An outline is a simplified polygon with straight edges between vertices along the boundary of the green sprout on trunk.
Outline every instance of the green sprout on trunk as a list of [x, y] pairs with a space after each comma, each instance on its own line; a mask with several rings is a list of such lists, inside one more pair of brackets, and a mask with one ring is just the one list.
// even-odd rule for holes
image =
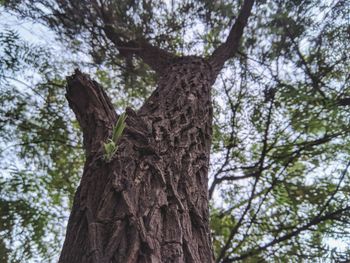
[[124, 111], [119, 117], [113, 129], [112, 137], [107, 139], [107, 141], [103, 143], [104, 149], [104, 153], [103, 158], [106, 162], [110, 162], [117, 151], [118, 149], [117, 143], [122, 135], [123, 131], [125, 127], [126, 126], [125, 121], [127, 117]]

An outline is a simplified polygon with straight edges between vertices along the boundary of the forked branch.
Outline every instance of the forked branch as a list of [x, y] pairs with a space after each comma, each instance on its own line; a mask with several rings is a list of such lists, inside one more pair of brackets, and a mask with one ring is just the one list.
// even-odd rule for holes
[[255, 0], [245, 0], [243, 4], [237, 19], [235, 23], [231, 29], [229, 34], [225, 42], [218, 47], [213, 53], [209, 59], [209, 63], [211, 64], [214, 72], [214, 77], [220, 72], [223, 67], [225, 62], [229, 59], [233, 57], [238, 50], [240, 41], [243, 34], [243, 31], [246, 25], [252, 9]]
[[100, 85], [93, 81], [86, 75], [77, 70], [76, 70], [74, 74], [67, 78], [67, 91], [66, 95], [69, 105], [74, 112], [81, 128], [83, 132], [84, 142], [84, 146], [87, 155], [90, 155], [92, 149], [99, 149], [101, 141], [105, 138], [112, 126], [117, 121], [117, 116], [110, 100]]

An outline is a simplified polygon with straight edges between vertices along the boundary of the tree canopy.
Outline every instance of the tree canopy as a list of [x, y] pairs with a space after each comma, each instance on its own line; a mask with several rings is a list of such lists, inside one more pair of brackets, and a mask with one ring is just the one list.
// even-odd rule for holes
[[[320, 259], [326, 262], [349, 260], [349, 191], [350, 143], [349, 139], [350, 95], [349, 76], [350, 3], [346, 1], [273, 1], [266, 0], [255, 2], [236, 55], [227, 62], [214, 87], [213, 101], [215, 109], [209, 192], [211, 200], [211, 224], [216, 262], [272, 262], [276, 261], [309, 262]], [[117, 108], [123, 111], [126, 106], [138, 107], [154, 88], [156, 67], [152, 65], [152, 49], [157, 47], [177, 55], [194, 55], [206, 57], [217, 47], [225, 48], [224, 41], [247, 1], [149, 1], [145, 0], [105, 1], [48, 1], [0, 1], [3, 12], [28, 23], [44, 25], [47, 31], [54, 32], [57, 39], [56, 45], [65, 47], [59, 51], [49, 44], [33, 44], [18, 32], [18, 26], [10, 27], [3, 19], [0, 35], [0, 139], [1, 169], [0, 190], [0, 259], [5, 262], [41, 259], [54, 262], [61, 245], [66, 221], [83, 162], [81, 134], [65, 99], [65, 78], [76, 66], [88, 72], [106, 88]]]

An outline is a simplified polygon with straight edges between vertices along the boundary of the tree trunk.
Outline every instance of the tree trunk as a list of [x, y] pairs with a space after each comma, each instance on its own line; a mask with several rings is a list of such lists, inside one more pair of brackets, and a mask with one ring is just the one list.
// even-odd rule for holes
[[127, 107], [127, 126], [118, 145], [118, 150], [111, 162], [107, 162], [102, 159], [102, 144], [110, 136], [112, 127], [117, 120], [117, 116], [107, 96], [99, 85], [78, 71], [68, 79], [67, 96], [70, 106], [74, 111], [83, 131], [86, 154], [86, 161], [81, 182], [76, 194], [69, 222], [65, 241], [59, 262], [63, 263], [152, 262], [213, 262], [208, 209], [208, 171], [211, 136], [212, 111], [210, 90], [213, 79], [212, 67], [203, 59], [196, 57], [184, 57], [172, 60], [161, 73], [157, 88], [137, 112]]

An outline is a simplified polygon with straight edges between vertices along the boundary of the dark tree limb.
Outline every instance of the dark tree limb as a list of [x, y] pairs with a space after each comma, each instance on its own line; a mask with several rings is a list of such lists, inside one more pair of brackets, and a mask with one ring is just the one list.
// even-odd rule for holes
[[[144, 63], [148, 64], [158, 74], [162, 73], [164, 69], [171, 59], [175, 58], [175, 55], [169, 52], [158, 47], [152, 45], [144, 38], [139, 36], [135, 39], [131, 39], [116, 28], [114, 24], [113, 13], [104, 6], [101, 6], [98, 10], [104, 23], [103, 30], [107, 37], [116, 47], [122, 56], [129, 57], [134, 55], [142, 59]], [[99, 6], [96, 3], [95, 6]]]
[[[109, 131], [117, 119], [117, 115], [112, 105], [110, 100], [100, 85], [78, 70], [76, 70], [74, 74], [67, 78], [67, 91], [66, 96], [70, 106], [74, 112], [81, 128], [83, 132], [84, 142], [84, 147], [86, 151], [86, 155], [88, 156], [93, 153], [100, 148], [101, 141], [105, 139]], [[93, 152], [92, 149], [96, 149]]]
[[218, 47], [213, 53], [209, 59], [209, 62], [213, 68], [214, 76], [215, 76], [220, 72], [223, 67], [225, 62], [229, 59], [233, 57], [238, 50], [240, 41], [243, 34], [243, 31], [247, 23], [247, 21], [251, 13], [252, 8], [255, 0], [245, 0], [242, 7], [237, 19], [235, 23], [231, 29], [229, 34], [225, 42]]
[[118, 50], [119, 50], [120, 54], [126, 57], [129, 57], [134, 55], [140, 58], [145, 63], [149, 65], [156, 73], [161, 74], [164, 69], [175, 56], [175, 55], [160, 48], [154, 46], [144, 39], [133, 40], [128, 42], [122, 41], [115, 30], [112, 25], [108, 25], [103, 29], [106, 35], [115, 45]]
[[344, 97], [346, 98], [341, 98], [337, 100], [337, 105], [342, 106], [349, 106], [350, 104], [350, 98], [348, 97]]

